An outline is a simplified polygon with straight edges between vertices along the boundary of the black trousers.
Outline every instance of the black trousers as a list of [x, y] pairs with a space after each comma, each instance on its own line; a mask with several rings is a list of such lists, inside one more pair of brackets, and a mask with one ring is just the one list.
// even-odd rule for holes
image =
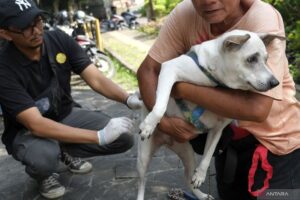
[[[248, 191], [248, 176], [252, 161], [253, 154], [257, 146], [258, 142], [252, 134], [239, 140], [230, 140], [232, 134], [231, 130], [228, 126], [224, 131], [221, 139], [217, 147], [214, 155], [215, 159], [217, 189], [222, 200], [254, 200], [258, 198], [252, 196]], [[286, 189], [300, 189], [300, 149], [298, 149], [289, 154], [280, 156], [274, 154], [268, 151], [268, 161], [273, 168], [273, 176], [270, 180], [269, 184], [269, 189], [279, 190]], [[256, 190], [262, 187], [266, 176], [266, 173], [261, 169], [260, 164], [256, 172], [254, 184], [251, 190]], [[197, 153], [202, 154], [204, 145], [206, 139], [206, 135], [200, 135], [199, 137], [191, 141], [192, 146]], [[233, 156], [227, 151], [233, 151], [233, 155], [234, 159], [228, 159], [228, 156]]]
[[[84, 144], [60, 143], [55, 140], [37, 137], [28, 131], [23, 131], [18, 133], [13, 143], [13, 149], [12, 156], [17, 160], [24, 164], [26, 172], [33, 178], [37, 180], [41, 180], [56, 172], [60, 159], [61, 151], [65, 151], [73, 156], [82, 158], [107, 155], [121, 153], [126, 151], [132, 147], [134, 142], [132, 135], [126, 134], [121, 135], [117, 140], [110, 144], [104, 146], [100, 146], [97, 144]], [[110, 119], [110, 117], [101, 112], [90, 111], [75, 107], [69, 115], [60, 122], [73, 127], [83, 128], [91, 130], [99, 130], [105, 127]]]

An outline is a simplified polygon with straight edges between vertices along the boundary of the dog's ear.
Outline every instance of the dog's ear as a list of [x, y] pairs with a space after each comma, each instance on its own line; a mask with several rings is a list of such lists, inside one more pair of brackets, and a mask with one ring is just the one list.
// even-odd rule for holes
[[245, 42], [250, 38], [250, 35], [248, 34], [244, 34], [246, 35], [238, 35], [230, 36], [225, 39], [223, 43], [223, 50], [226, 51], [231, 51], [240, 49]]
[[258, 35], [262, 40], [264, 43], [266, 47], [275, 39], [278, 38], [276, 39], [285, 40], [287, 39], [285, 37], [273, 34], [262, 33], [258, 33]]

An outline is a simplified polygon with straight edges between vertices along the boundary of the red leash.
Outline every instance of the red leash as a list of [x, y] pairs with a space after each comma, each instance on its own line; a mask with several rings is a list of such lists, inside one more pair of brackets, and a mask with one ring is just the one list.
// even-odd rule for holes
[[[267, 189], [269, 188], [269, 181], [272, 177], [273, 173], [273, 169], [271, 165], [269, 163], [267, 159], [268, 149], [262, 145], [261, 144], [257, 146], [253, 155], [251, 169], [250, 167], [248, 178], [248, 190], [253, 196], [257, 197]], [[259, 159], [261, 162], [261, 166], [263, 170], [267, 173], [264, 181], [264, 185], [262, 188], [255, 191], [252, 191], [252, 187], [254, 183], [254, 179], [255, 173], [257, 169]]]

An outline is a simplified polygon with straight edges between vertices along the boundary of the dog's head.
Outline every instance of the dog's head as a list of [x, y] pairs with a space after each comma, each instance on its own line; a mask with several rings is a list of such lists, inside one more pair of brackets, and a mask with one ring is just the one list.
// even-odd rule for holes
[[229, 87], [235, 89], [249, 90], [266, 91], [278, 85], [279, 83], [278, 81], [267, 66], [268, 54], [266, 48], [274, 38], [284, 39], [284, 37], [268, 34], [263, 34], [259, 35], [252, 32], [237, 30], [224, 34], [220, 39], [219, 42], [221, 42], [220, 47], [223, 62], [222, 65], [222, 74], [223, 78], [219, 73], [219, 78]]

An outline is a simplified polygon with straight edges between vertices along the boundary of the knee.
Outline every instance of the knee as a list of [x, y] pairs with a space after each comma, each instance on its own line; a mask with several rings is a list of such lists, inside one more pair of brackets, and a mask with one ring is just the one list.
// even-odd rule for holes
[[56, 171], [59, 163], [60, 155], [60, 149], [58, 144], [53, 141], [49, 140], [45, 140], [42, 145], [40, 144], [35, 146], [35, 147], [28, 149], [30, 150], [26, 152], [25, 166], [26, 164], [27, 170], [28, 171], [32, 174], [47, 175], [51, 174]]
[[59, 163], [60, 154], [47, 151], [42, 151], [42, 153], [38, 155], [35, 159], [36, 162], [31, 163], [32, 168], [35, 169], [38, 174], [50, 174], [56, 171], [57, 167]]

